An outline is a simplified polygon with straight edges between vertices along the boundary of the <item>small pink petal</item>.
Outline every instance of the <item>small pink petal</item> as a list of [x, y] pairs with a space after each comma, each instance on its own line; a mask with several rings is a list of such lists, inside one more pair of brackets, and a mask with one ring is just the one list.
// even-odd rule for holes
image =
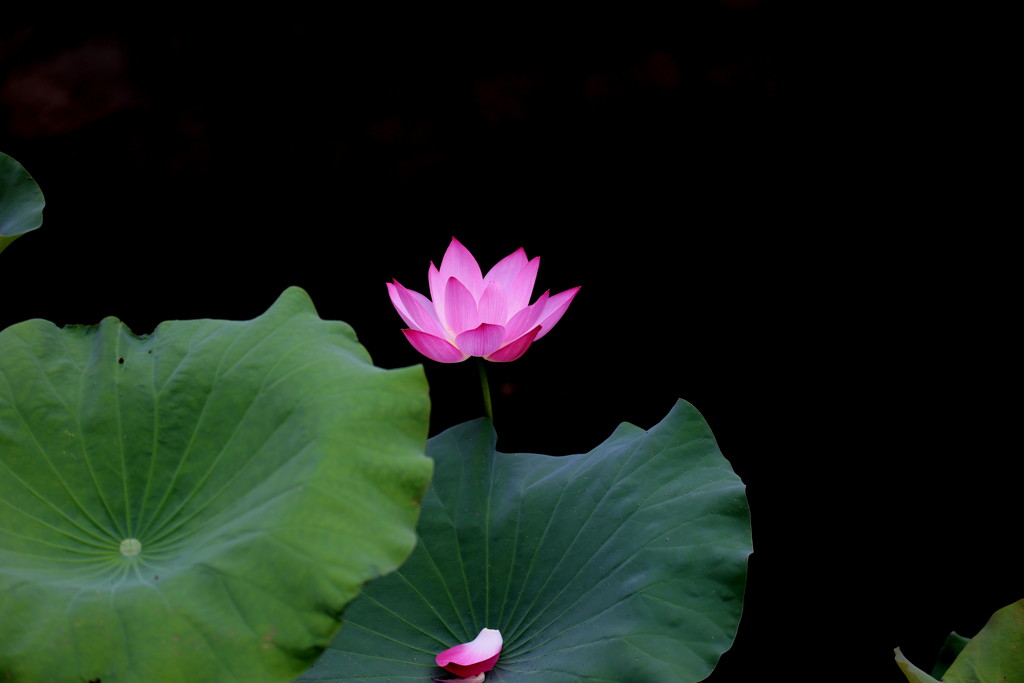
[[446, 340], [417, 330], [409, 329], [404, 329], [403, 332], [408, 340], [418, 352], [435, 361], [445, 363], [458, 363], [469, 357]]
[[476, 675], [493, 669], [502, 649], [503, 641], [500, 632], [494, 629], [483, 628], [473, 641], [447, 649], [438, 654], [435, 659], [437, 665], [463, 678]]
[[444, 304], [444, 316], [442, 320], [446, 328], [454, 335], [458, 335], [467, 330], [476, 328], [480, 324], [476, 301], [474, 297], [464, 284], [454, 277], [450, 277], [445, 285]]
[[469, 250], [453, 237], [451, 242], [442, 260], [439, 271], [441, 281], [446, 283], [451, 276], [460, 281], [472, 294], [474, 298], [478, 298], [483, 290], [483, 279], [479, 265]]
[[544, 312], [549, 292], [544, 292], [533, 305], [521, 310], [513, 316], [505, 326], [506, 330], [506, 340], [511, 341], [526, 333], [536, 326], [538, 320]]
[[389, 285], [389, 293], [392, 293], [392, 302], [397, 294], [406, 314], [401, 317], [414, 329], [439, 337], [444, 337], [445, 334], [437, 319], [432, 302], [420, 293], [407, 289], [395, 280], [393, 286]]
[[505, 330], [501, 325], [481, 324], [477, 328], [463, 332], [457, 336], [455, 343], [459, 350], [471, 356], [485, 356], [494, 352], [500, 348], [505, 336]]
[[541, 331], [537, 336], [538, 340], [547, 334], [561, 318], [581, 287], [576, 287], [572, 289], [564, 291], [549, 298], [546, 303], [540, 321]]
[[527, 263], [515, 278], [508, 289], [508, 307], [511, 315], [520, 310], [527, 307], [534, 288], [540, 263], [540, 257], [536, 257]]
[[491, 354], [483, 357], [487, 360], [494, 362], [511, 362], [521, 357], [533, 342], [541, 330], [539, 325], [527, 333], [523, 335]]
[[411, 316], [407, 312], [396, 287], [397, 281], [395, 279], [394, 284], [388, 282], [386, 284], [391, 302], [402, 319], [409, 327], [417, 327]]
[[483, 278], [485, 283], [494, 281], [501, 282], [505, 288], [509, 288], [516, 277], [527, 264], [528, 260], [524, 248], [520, 248], [504, 258], [492, 267]]
[[506, 295], [504, 285], [499, 281], [488, 282], [479, 300], [478, 307], [479, 319], [481, 323], [488, 323], [498, 325], [504, 325], [508, 320], [508, 311], [506, 303]]
[[428, 285], [431, 299], [433, 303], [439, 321], [445, 321], [444, 308], [444, 290], [445, 282], [441, 279], [439, 271], [431, 261], [428, 271]]

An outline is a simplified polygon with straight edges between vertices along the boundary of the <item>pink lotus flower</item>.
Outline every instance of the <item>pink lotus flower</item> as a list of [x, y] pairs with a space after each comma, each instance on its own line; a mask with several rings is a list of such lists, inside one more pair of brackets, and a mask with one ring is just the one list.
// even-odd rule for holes
[[547, 290], [533, 304], [529, 303], [539, 267], [539, 256], [529, 261], [522, 247], [500, 261], [483, 276], [475, 257], [454, 237], [443, 258], [439, 269], [431, 262], [428, 272], [430, 298], [404, 287], [395, 280], [387, 284], [392, 303], [409, 328], [402, 331], [415, 349], [427, 357], [443, 363], [461, 362], [471, 356], [478, 356], [494, 362], [508, 362], [518, 359], [533, 342], [547, 334], [562, 316], [580, 288], [576, 287], [551, 296]]
[[473, 641], [447, 649], [437, 655], [435, 659], [437, 665], [462, 678], [481, 676], [485, 672], [492, 670], [500, 655], [503, 643], [502, 637], [499, 630], [483, 628]]

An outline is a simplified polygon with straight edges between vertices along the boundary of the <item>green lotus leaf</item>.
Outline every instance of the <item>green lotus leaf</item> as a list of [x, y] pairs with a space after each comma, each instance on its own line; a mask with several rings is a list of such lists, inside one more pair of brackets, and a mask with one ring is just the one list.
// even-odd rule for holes
[[21, 164], [8, 155], [0, 152], [0, 253], [21, 234], [37, 229], [42, 223], [42, 213], [45, 203], [41, 190]]
[[413, 551], [419, 503], [428, 486], [433, 463], [424, 455], [429, 409], [426, 383], [421, 367], [390, 371], [374, 367], [348, 324], [320, 320], [306, 293], [291, 287], [264, 315], [247, 322], [212, 320], [171, 321], [141, 339], [112, 317], [95, 326], [58, 328], [42, 319], [18, 323], [0, 333], [0, 681], [287, 681], [307, 668], [337, 634], [342, 610], [369, 580], [392, 571]]
[[935, 678], [942, 679], [948, 669], [960, 654], [970, 640], [960, 635], [955, 632], [951, 632], [940, 649], [935, 664], [930, 674]]
[[1016, 681], [1024, 672], [1024, 609], [1024, 598], [996, 611], [978, 634], [967, 642], [941, 680], [951, 683], [986, 683], [990, 681]]
[[944, 683], [984, 683], [999, 681], [1016, 681], [1024, 670], [1024, 649], [1021, 645], [1024, 640], [1024, 598], [995, 612], [983, 628], [975, 637], [968, 640], [954, 633], [949, 636], [943, 650], [956, 651], [955, 659], [947, 668], [943, 659], [949, 654], [940, 652], [940, 661], [932, 675], [927, 674], [907, 660], [898, 647], [895, 651], [896, 663], [911, 683], [938, 683], [937, 675]]
[[399, 571], [371, 584], [346, 612], [346, 624], [323, 656], [299, 681], [425, 681], [444, 673], [433, 661], [439, 651], [474, 638], [483, 627], [501, 630], [505, 644], [496, 668], [486, 675], [488, 683], [531, 680], [548, 682], [697, 681], [706, 678], [733, 640], [740, 616], [751, 544], [749, 512], [743, 485], [719, 451], [708, 425], [692, 406], [680, 401], [663, 421], [647, 432], [625, 423], [591, 453], [563, 457], [495, 452], [496, 435], [487, 420], [466, 423], [429, 440], [428, 453], [435, 461], [435, 477], [422, 508], [417, 549]]

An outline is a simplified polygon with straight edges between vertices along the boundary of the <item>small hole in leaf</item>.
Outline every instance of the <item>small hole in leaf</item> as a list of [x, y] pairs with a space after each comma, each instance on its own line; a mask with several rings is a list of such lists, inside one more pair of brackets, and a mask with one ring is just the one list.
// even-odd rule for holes
[[125, 360], [123, 357], [119, 357], [118, 362], [120, 364], [124, 364]]

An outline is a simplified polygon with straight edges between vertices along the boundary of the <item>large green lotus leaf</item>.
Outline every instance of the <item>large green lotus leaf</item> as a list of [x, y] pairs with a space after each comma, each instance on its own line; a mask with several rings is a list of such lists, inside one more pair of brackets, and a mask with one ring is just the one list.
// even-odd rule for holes
[[996, 611], [978, 634], [969, 640], [941, 680], [951, 683], [986, 683], [990, 681], [1005, 681], [1024, 680], [1024, 598]]
[[[1024, 680], [1024, 600], [1020, 600], [995, 612], [988, 622], [978, 634], [964, 644], [955, 660], [945, 672], [941, 679], [944, 683], [982, 683]], [[897, 664], [911, 683], [938, 683], [936, 679], [926, 674], [909, 662], [897, 647], [896, 652]]]
[[37, 184], [20, 163], [8, 155], [0, 152], [0, 253], [21, 234], [37, 229], [42, 223], [42, 212], [45, 204], [42, 193]]
[[424, 681], [443, 673], [432, 661], [440, 650], [473, 639], [482, 627], [499, 628], [506, 642], [496, 668], [486, 676], [488, 683], [531, 680], [553, 683], [588, 681], [697, 681], [705, 678], [732, 643], [740, 617], [751, 538], [744, 486], [720, 452], [707, 424], [692, 406], [680, 401], [663, 421], [648, 432], [625, 423], [591, 453], [563, 457], [495, 452], [496, 435], [488, 421], [474, 421], [454, 428], [430, 440], [427, 454], [435, 459], [435, 477], [422, 508], [417, 549], [398, 572], [372, 583], [346, 612], [346, 624], [323, 657], [299, 681]]
[[261, 317], [247, 322], [203, 320], [163, 322], [151, 336], [138, 338], [112, 317], [93, 327], [58, 328], [42, 319], [15, 324], [0, 333], [0, 681], [190, 681], [287, 681], [306, 669], [337, 633], [342, 610], [370, 579], [394, 570], [413, 550], [420, 501], [428, 486], [432, 464], [425, 454], [429, 404], [422, 368], [387, 371], [374, 367], [348, 324], [320, 320], [305, 292], [292, 287]]

